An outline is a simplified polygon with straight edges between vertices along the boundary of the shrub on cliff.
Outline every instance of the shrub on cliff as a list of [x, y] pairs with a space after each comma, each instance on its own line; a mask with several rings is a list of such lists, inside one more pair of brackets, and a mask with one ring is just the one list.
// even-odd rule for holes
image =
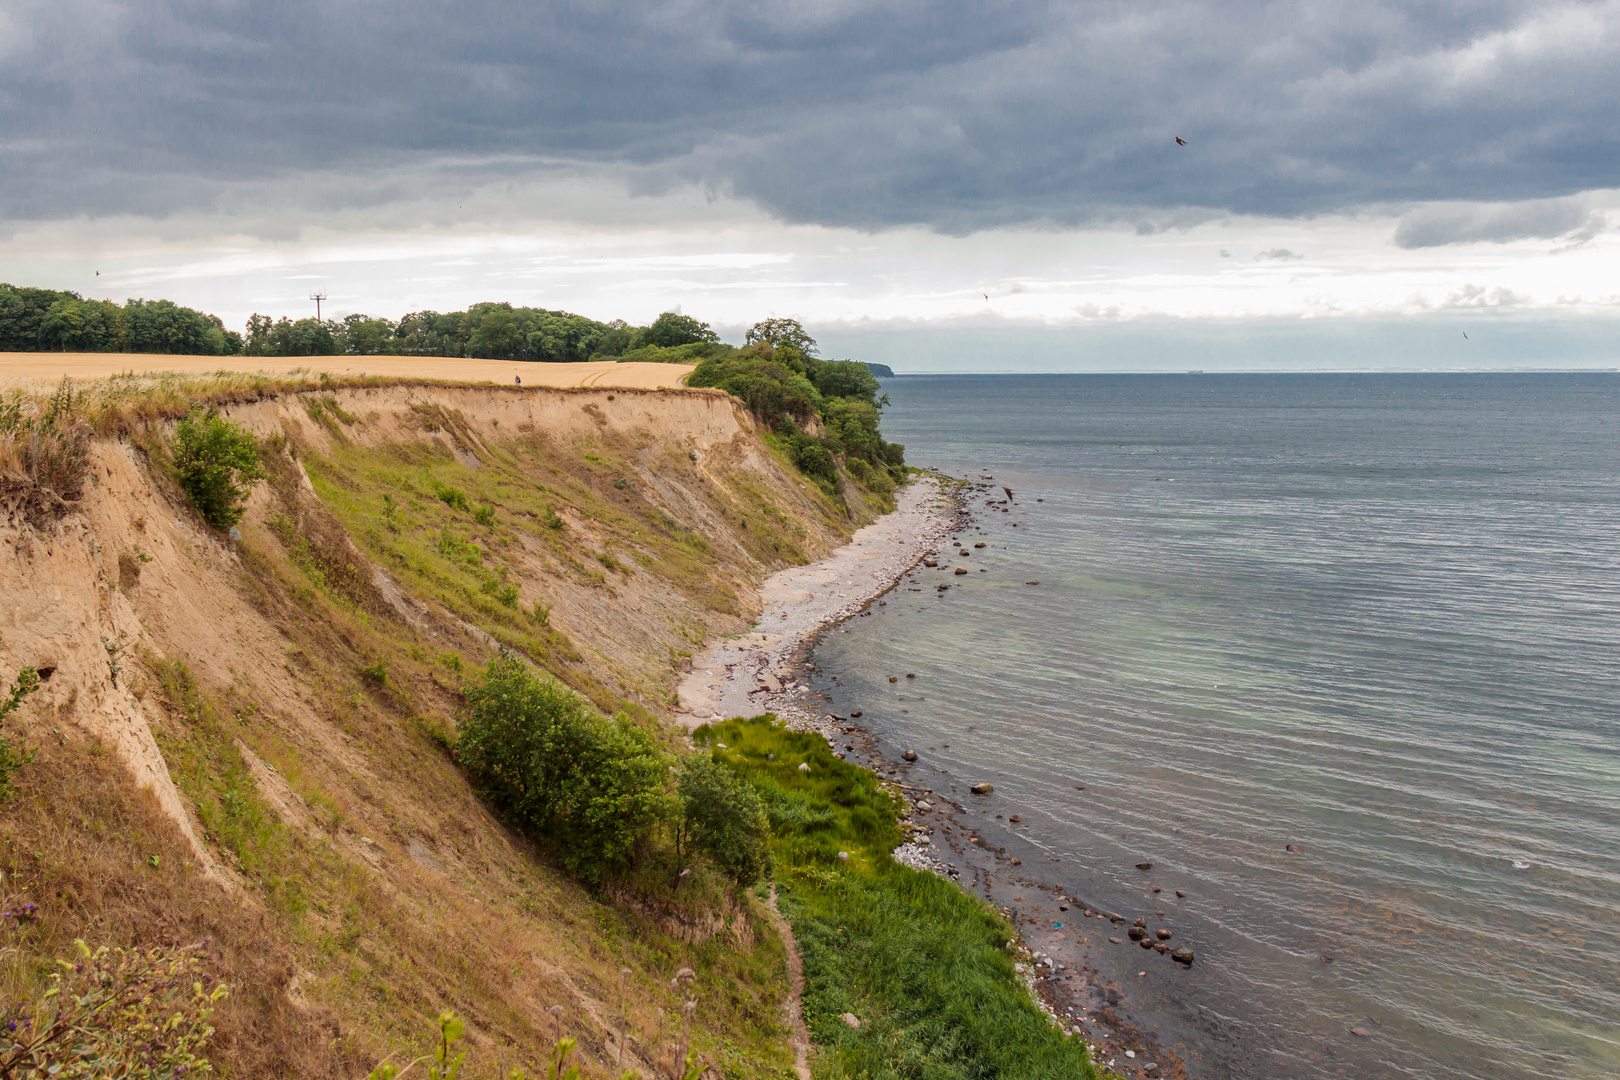
[[176, 430], [174, 467], [178, 482], [202, 517], [217, 528], [226, 529], [236, 524], [242, 516], [242, 505], [252, 485], [265, 477], [254, 438], [238, 424], [219, 415], [216, 409], [195, 407], [189, 415], [178, 423]]
[[479, 682], [468, 688], [455, 754], [479, 788], [509, 823], [553, 846], [566, 867], [586, 881], [597, 884], [631, 862], [671, 807], [667, 784], [668, 761], [646, 732], [621, 715], [609, 721], [594, 714], [578, 696], [552, 678], [539, 676], [505, 652], [488, 663]]
[[[32, 759], [32, 753], [20, 750], [7, 738], [0, 734], [0, 800], [6, 799], [13, 793], [12, 780], [17, 770]], [[21, 669], [7, 696], [0, 699], [0, 723], [19, 707], [26, 696], [38, 689], [40, 679], [34, 669], [26, 667]]]
[[769, 873], [771, 865], [769, 824], [761, 799], [752, 786], [706, 754], [682, 759], [677, 789], [683, 817], [677, 831], [677, 856], [685, 846], [708, 855], [724, 873], [745, 888]]

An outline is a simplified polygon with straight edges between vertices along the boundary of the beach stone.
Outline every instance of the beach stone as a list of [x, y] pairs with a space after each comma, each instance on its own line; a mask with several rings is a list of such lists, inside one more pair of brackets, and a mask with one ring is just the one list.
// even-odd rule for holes
[[916, 677], [915, 673], [907, 673], [905, 677], [908, 679], [915, 679]]
[[1137, 918], [1132, 925], [1136, 927], [1146, 928], [1146, 922], [1145, 918]]
[[1154, 948], [1154, 942], [1144, 937], [1138, 941], [1140, 946], [1145, 949], [1150, 949]]
[[1162, 943], [1161, 941], [1157, 943], [1152, 943], [1151, 946], [1155, 951], [1162, 955], [1163, 955], [1169, 952], [1169, 946]]
[[1148, 861], [1142, 861], [1135, 864], [1136, 868], [1143, 871], [1147, 871], [1152, 869], [1153, 864]]
[[1010, 816], [1009, 821], [1015, 823], [1021, 822], [1021, 816], [1015, 814]]
[[908, 762], [914, 762], [918, 760], [918, 756], [915, 751], [910, 750], [906, 750], [901, 755], [904, 760]]
[[970, 790], [973, 794], [986, 795], [993, 793], [993, 785], [988, 782], [980, 782], [973, 785]]
[[894, 683], [898, 682], [898, 677], [892, 675], [887, 678], [890, 683]]
[[1285, 847], [1285, 851], [1289, 853], [1300, 853], [1300, 848], [1296, 844], [1287, 844]]
[[1185, 891], [1179, 889], [1175, 891], [1175, 895], [1179, 898], [1183, 898], [1187, 895]]
[[1129, 937], [1133, 941], [1142, 941], [1148, 933], [1144, 927], [1132, 925], [1127, 932]]
[[1162, 941], [1171, 939], [1173, 935], [1169, 929], [1160, 928], [1155, 931], [1156, 937]]
[[954, 572], [957, 575], [966, 575], [968, 572], [965, 567], [957, 567]]
[[850, 713], [851, 718], [859, 718], [864, 714], [859, 710], [855, 710]]
[[1353, 1035], [1363, 1038], [1368, 1038], [1372, 1037], [1372, 1031], [1357, 1027], [1352, 1027], [1350, 1030]]
[[979, 542], [974, 544], [975, 549], [982, 549], [987, 545], [983, 542]]
[[1116, 944], [1123, 944], [1123, 939], [1115, 937], [1111, 937], [1108, 939], [1111, 943]]
[[1150, 891], [1155, 894], [1159, 893], [1162, 891], [1160, 886], [1153, 886]]
[[1171, 954], [1171, 958], [1180, 964], [1191, 965], [1194, 959], [1194, 950], [1186, 946], [1175, 949]]
[[1021, 860], [1015, 857], [1010, 860], [1011, 865], [1016, 866], [1021, 866]]

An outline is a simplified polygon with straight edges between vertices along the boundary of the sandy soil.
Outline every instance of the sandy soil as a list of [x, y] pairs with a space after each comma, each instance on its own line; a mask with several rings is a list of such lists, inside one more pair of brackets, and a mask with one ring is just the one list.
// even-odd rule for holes
[[942, 493], [933, 478], [920, 478], [897, 492], [896, 510], [857, 532], [851, 541], [821, 561], [780, 571], [768, 578], [761, 588], [762, 613], [752, 633], [710, 645], [692, 659], [692, 669], [678, 686], [680, 704], [677, 719], [691, 729], [715, 719], [755, 716], [765, 712], [793, 715], [798, 698], [808, 690], [794, 666], [804, 649], [825, 626], [858, 613], [866, 604], [882, 594], [934, 547], [956, 519], [956, 502]]
[[679, 386], [694, 366], [679, 364], [596, 362], [557, 364], [438, 357], [356, 356], [275, 358], [189, 356], [107, 353], [0, 353], [0, 380], [56, 382], [65, 374], [76, 380], [99, 379], [126, 372], [176, 372], [198, 374], [227, 370], [284, 373], [299, 369], [343, 375], [371, 374], [398, 377], [512, 384], [520, 376], [524, 385], [551, 387], [606, 387], [636, 389], [654, 389]]

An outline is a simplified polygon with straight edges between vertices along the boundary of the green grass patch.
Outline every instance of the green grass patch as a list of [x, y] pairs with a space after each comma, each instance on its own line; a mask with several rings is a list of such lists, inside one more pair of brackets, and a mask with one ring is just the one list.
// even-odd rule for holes
[[[806, 974], [805, 1017], [820, 1051], [815, 1067], [817, 1077], [910, 1080], [1095, 1078], [1082, 1039], [1064, 1035], [1034, 1003], [1012, 967], [1013, 929], [995, 909], [940, 878], [896, 864], [888, 854], [902, 837], [897, 821], [902, 802], [869, 772], [836, 759], [817, 735], [787, 731], [769, 716], [699, 728], [693, 738], [758, 789], [771, 820], [779, 895], [800, 946]], [[862, 1021], [853, 1031], [839, 1019], [847, 1011]]]

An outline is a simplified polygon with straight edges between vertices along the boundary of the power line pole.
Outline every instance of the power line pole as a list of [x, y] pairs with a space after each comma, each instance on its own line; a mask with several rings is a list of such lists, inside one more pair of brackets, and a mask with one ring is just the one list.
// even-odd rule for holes
[[321, 317], [321, 310], [320, 305], [323, 300], [327, 298], [327, 294], [321, 292], [311, 293], [309, 298], [317, 303], [317, 320], [320, 321]]

